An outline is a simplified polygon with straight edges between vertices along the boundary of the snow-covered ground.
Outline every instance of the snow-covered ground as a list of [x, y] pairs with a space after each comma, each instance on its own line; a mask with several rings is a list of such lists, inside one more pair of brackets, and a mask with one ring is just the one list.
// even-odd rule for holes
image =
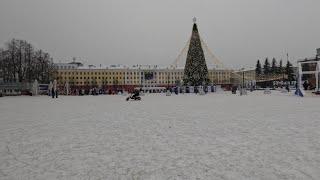
[[320, 98], [309, 97], [301, 98], [275, 92], [270, 95], [265, 95], [261, 92], [256, 92], [247, 96], [235, 96], [230, 93], [210, 94], [205, 96], [189, 95], [170, 96], [160, 95], [146, 95], [141, 102], [126, 102], [124, 96], [99, 96], [67, 97], [61, 96], [58, 100], [43, 96], [35, 97], [5, 97], [0, 99], [0, 180], [25, 179], [75, 179], [184, 179], [266, 179], [320, 179]]

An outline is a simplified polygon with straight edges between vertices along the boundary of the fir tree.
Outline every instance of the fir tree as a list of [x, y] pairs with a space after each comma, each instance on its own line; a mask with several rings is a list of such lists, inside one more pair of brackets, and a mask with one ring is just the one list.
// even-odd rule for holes
[[268, 58], [266, 58], [264, 66], [264, 74], [269, 74], [270, 72], [270, 64]]
[[295, 78], [293, 77], [295, 77], [292, 64], [288, 61], [287, 60], [286, 69], [285, 69], [287, 76], [288, 74], [288, 80], [290, 81], [294, 81]]
[[186, 85], [197, 86], [202, 85], [209, 84], [209, 80], [208, 71], [207, 67], [203, 50], [201, 44], [200, 36], [198, 30], [197, 25], [198, 24], [194, 23], [188, 52], [184, 71], [184, 84]]
[[257, 60], [256, 69], [257, 70], [255, 70], [257, 75], [261, 75], [262, 72], [260, 60]]
[[282, 74], [283, 72], [283, 65], [282, 60], [280, 60], [278, 70], [278, 74]]
[[271, 73], [276, 74], [277, 72], [277, 62], [275, 58], [272, 59]]

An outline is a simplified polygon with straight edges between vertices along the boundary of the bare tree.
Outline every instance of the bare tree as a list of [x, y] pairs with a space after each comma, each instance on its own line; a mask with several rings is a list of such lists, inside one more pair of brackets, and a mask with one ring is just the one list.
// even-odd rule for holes
[[3, 79], [8, 82], [31, 82], [35, 79], [42, 83], [47, 83], [51, 80], [54, 75], [56, 71], [53, 65], [53, 61], [49, 54], [41, 50], [35, 50], [31, 44], [24, 40], [19, 40], [13, 39], [5, 44], [5, 48], [0, 50], [0, 64], [1, 64], [0, 68], [2, 72]]

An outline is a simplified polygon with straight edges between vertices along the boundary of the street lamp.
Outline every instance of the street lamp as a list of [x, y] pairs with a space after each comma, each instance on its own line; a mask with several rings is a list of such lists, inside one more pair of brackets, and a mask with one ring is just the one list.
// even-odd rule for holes
[[243, 68], [241, 69], [242, 73], [242, 86], [240, 92], [241, 97], [243, 95], [245, 95], [244, 83], [245, 75], [245, 70], [244, 72], [245, 68]]

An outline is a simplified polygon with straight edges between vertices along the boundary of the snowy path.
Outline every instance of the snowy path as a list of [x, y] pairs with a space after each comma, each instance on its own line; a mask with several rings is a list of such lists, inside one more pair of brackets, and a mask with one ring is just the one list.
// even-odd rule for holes
[[126, 102], [124, 96], [106, 96], [62, 97], [53, 100], [47, 97], [5, 97], [0, 99], [0, 180], [23, 179], [123, 179], [259, 179], [320, 179], [320, 98], [299, 98], [278, 93], [267, 95], [258, 92], [244, 97], [227, 94], [213, 94], [204, 96], [184, 95], [167, 97], [163, 95], [152, 95], [144, 96], [142, 102]]

